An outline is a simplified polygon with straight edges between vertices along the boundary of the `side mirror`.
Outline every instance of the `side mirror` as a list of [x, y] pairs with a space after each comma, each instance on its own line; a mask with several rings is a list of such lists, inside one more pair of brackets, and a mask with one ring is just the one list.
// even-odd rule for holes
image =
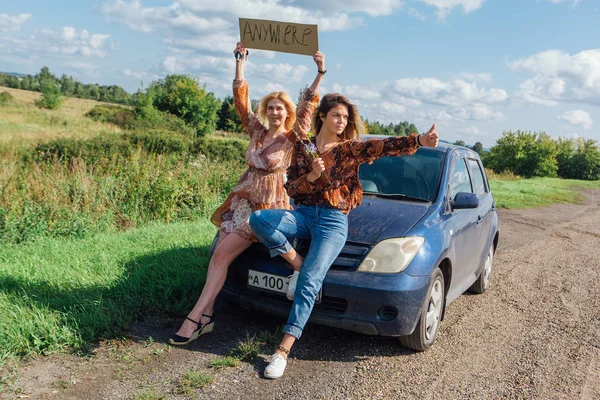
[[452, 210], [463, 209], [473, 209], [479, 207], [479, 199], [477, 195], [473, 193], [460, 192], [456, 194], [456, 195], [454, 200], [450, 200], [450, 206]]

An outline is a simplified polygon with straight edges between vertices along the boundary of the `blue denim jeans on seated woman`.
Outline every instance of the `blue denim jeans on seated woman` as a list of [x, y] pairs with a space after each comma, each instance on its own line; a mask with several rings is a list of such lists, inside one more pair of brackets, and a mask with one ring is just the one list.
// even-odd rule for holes
[[337, 209], [324, 206], [308, 206], [300, 205], [294, 210], [282, 210], [272, 209], [255, 211], [251, 216], [249, 222], [254, 233], [269, 250], [272, 257], [286, 253], [292, 249], [289, 240], [293, 238], [306, 239], [311, 238], [310, 248], [299, 273], [293, 304], [284, 332], [299, 339], [313, 309], [316, 297], [320, 290], [327, 272], [341, 251], [346, 241], [348, 229], [347, 216]]

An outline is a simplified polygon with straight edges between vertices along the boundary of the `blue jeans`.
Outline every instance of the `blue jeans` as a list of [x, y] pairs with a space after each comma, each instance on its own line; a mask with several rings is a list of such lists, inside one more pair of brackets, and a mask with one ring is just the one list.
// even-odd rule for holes
[[254, 233], [269, 250], [272, 257], [286, 253], [292, 249], [289, 240], [293, 238], [306, 239], [311, 238], [311, 245], [300, 270], [292, 308], [284, 332], [299, 339], [312, 311], [316, 297], [320, 290], [327, 272], [341, 251], [346, 241], [348, 229], [347, 216], [337, 209], [320, 206], [308, 206], [300, 205], [294, 210], [282, 210], [272, 209], [255, 211], [251, 216], [249, 222]]

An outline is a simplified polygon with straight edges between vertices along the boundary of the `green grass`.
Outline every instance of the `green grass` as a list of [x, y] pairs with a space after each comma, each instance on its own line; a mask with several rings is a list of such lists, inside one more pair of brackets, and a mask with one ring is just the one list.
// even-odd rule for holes
[[240, 340], [235, 348], [230, 351], [228, 356], [237, 359], [241, 361], [251, 362], [257, 357], [261, 350], [262, 341], [255, 336], [250, 337], [249, 332], [246, 335], [246, 340]]
[[180, 389], [182, 393], [187, 396], [192, 396], [197, 388], [201, 388], [213, 382], [214, 378], [210, 375], [200, 370], [188, 370], [184, 375], [179, 384]]
[[490, 180], [490, 185], [498, 207], [511, 209], [516, 208], [533, 208], [558, 203], [580, 203], [583, 199], [579, 193], [579, 188], [600, 189], [600, 181], [591, 181], [571, 180], [555, 178], [549, 178], [515, 179], [506, 180], [492, 177]]
[[118, 336], [133, 320], [163, 313], [185, 313], [191, 308], [202, 288], [208, 263], [208, 250], [216, 229], [207, 221], [167, 224], [153, 223], [145, 227], [121, 233], [100, 234], [88, 239], [40, 239], [33, 244], [0, 246], [0, 313], [2, 320], [0, 327], [0, 366], [7, 357], [46, 354], [67, 349], [84, 350], [91, 341]]
[[138, 391], [140, 392], [135, 393], [133, 397], [131, 398], [134, 400], [163, 400], [167, 398], [165, 395], [161, 394], [158, 393], [153, 390], [149, 389], [151, 390]]
[[239, 364], [239, 360], [236, 358], [229, 356], [225, 356], [227, 357], [222, 357], [210, 360], [209, 363], [209, 367], [217, 370], [224, 369], [231, 367], [237, 367]]

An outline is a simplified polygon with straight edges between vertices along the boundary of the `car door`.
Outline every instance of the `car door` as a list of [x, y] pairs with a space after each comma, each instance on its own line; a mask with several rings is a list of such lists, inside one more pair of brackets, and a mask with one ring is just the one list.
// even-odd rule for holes
[[[452, 286], [461, 288], [461, 292], [467, 289], [469, 285], [467, 281], [469, 277], [477, 267], [476, 263], [479, 256], [479, 238], [477, 237], [478, 227], [478, 218], [479, 214], [478, 209], [461, 209], [452, 211], [453, 229], [452, 235], [453, 239], [454, 255], [455, 253], [454, 262]], [[450, 200], [454, 200], [457, 193], [464, 192], [473, 193], [473, 188], [469, 171], [466, 157], [458, 152], [454, 152], [453, 163], [449, 183], [448, 196]]]
[[474, 193], [478, 195], [479, 200], [477, 228], [477, 236], [479, 240], [478, 255], [476, 263], [476, 268], [482, 265], [488, 252], [491, 238], [490, 231], [493, 220], [494, 200], [484, 177], [484, 172], [480, 161], [474, 158], [469, 158], [467, 161], [469, 167]]

